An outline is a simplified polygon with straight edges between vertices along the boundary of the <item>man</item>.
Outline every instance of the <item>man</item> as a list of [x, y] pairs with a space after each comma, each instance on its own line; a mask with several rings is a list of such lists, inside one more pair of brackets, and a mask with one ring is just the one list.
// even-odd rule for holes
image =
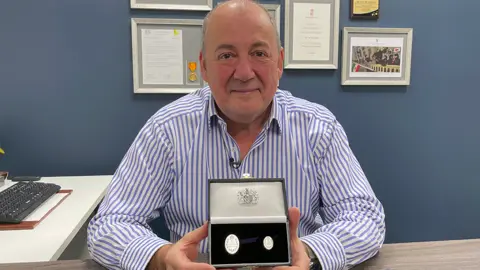
[[[252, 1], [232, 0], [216, 7], [205, 19], [203, 48], [199, 57], [202, 75], [210, 86], [187, 95], [161, 109], [149, 119], [136, 138], [118, 168], [99, 211], [89, 224], [88, 235], [89, 250], [94, 259], [110, 269], [215, 269], [208, 264], [195, 262], [198, 253], [206, 253], [207, 221], [207, 196], [208, 178], [240, 178], [242, 174], [249, 173], [254, 177], [285, 178], [291, 223], [292, 266], [274, 269], [307, 269], [311, 258], [318, 261], [324, 269], [341, 269], [355, 265], [373, 256], [383, 244], [385, 231], [383, 207], [375, 196], [357, 160], [349, 147], [345, 132], [333, 115], [323, 106], [294, 97], [288, 92], [276, 89], [283, 70], [284, 53], [279, 41], [275, 25], [262, 7]], [[170, 242], [159, 238], [148, 228], [147, 222], [158, 216], [159, 211], [163, 211], [171, 236]]]

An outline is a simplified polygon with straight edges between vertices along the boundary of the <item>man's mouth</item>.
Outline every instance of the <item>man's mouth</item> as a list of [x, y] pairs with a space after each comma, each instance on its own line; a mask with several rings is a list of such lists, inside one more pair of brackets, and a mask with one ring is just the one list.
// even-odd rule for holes
[[258, 88], [251, 88], [247, 89], [236, 89], [232, 90], [232, 92], [243, 93], [249, 93], [259, 90]]

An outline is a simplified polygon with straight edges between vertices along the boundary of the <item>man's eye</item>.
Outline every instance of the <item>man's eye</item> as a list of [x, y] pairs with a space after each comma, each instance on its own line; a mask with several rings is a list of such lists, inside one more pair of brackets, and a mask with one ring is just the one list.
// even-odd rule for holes
[[258, 57], [264, 57], [268, 55], [266, 53], [261, 51], [256, 51], [258, 52], [254, 52], [254, 55]]
[[233, 55], [230, 53], [223, 53], [225, 54], [221, 54], [219, 57], [219, 59], [230, 59]]

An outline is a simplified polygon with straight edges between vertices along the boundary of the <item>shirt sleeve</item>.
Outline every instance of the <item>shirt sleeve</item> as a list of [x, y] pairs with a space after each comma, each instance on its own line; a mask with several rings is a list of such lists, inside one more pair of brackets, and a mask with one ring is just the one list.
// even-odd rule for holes
[[173, 176], [173, 153], [171, 144], [162, 128], [150, 119], [140, 131], [124, 157], [115, 173], [102, 203], [99, 208], [98, 212], [89, 223], [87, 240], [89, 252], [93, 259], [109, 269], [145, 269], [153, 254], [161, 247], [169, 242], [156, 236], [147, 223], [155, 217], [156, 212], [163, 207], [168, 199], [171, 188]]
[[301, 237], [301, 240], [309, 246], [315, 254], [324, 270], [344, 269], [352, 267], [374, 256], [383, 244], [385, 235], [385, 216], [383, 206], [376, 197], [361, 167], [349, 145], [348, 140], [343, 127], [334, 119], [331, 123], [317, 122], [312, 125], [317, 130], [326, 130], [326, 132], [321, 132], [311, 138], [320, 186], [321, 198], [321, 211], [323, 215], [325, 224], [312, 234]]

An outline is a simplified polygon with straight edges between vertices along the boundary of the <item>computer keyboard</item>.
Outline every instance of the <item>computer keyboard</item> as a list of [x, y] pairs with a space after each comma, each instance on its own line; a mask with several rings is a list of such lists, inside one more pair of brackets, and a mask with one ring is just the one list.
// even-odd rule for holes
[[17, 182], [15, 184], [0, 192], [0, 223], [19, 223], [26, 217], [36, 209], [44, 202], [60, 190], [61, 186], [52, 183], [34, 182]]

